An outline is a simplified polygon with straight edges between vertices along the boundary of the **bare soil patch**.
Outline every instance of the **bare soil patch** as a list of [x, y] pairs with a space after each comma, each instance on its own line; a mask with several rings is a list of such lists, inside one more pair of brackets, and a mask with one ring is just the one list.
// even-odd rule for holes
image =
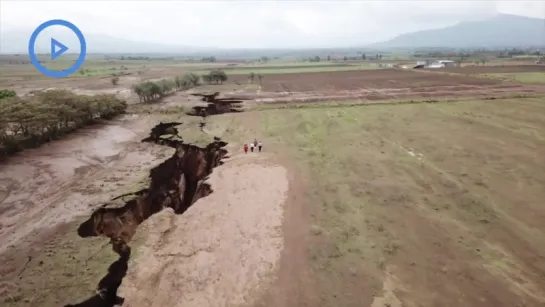
[[369, 100], [410, 99], [420, 99], [454, 97], [484, 97], [488, 96], [501, 97], [516, 94], [545, 94], [545, 87], [541, 86], [505, 83], [500, 80], [425, 71], [416, 72], [411, 70], [391, 69], [378, 70], [312, 73], [290, 74], [277, 74], [265, 76], [260, 89], [254, 93], [237, 93], [236, 96], [254, 98], [257, 102], [268, 103], [309, 102], [333, 100], [352, 100], [356, 99]]
[[305, 65], [295, 65], [291, 64], [283, 65], [262, 65], [251, 67], [253, 66], [226, 66], [222, 67], [210, 68], [210, 69], [221, 69], [226, 71], [235, 70], [248, 71], [249, 74], [252, 70], [275, 69], [280, 69], [278, 70], [287, 69], [308, 68], [317, 67], [321, 67], [325, 68], [330, 67], [342, 67], [351, 66], [350, 64], [344, 63], [330, 63], [326, 64], [321, 64], [313, 65], [309, 64]]
[[260, 286], [269, 284], [277, 265], [283, 245], [281, 230], [283, 212], [282, 208], [288, 187], [285, 169], [279, 166], [265, 165], [240, 154], [214, 171], [209, 181], [215, 192], [208, 197], [199, 201], [182, 216], [175, 216], [172, 212], [166, 211], [151, 219], [144, 230], [148, 233], [148, 238], [138, 252], [138, 259], [132, 264], [120, 290], [120, 295], [125, 297], [125, 306], [222, 306], [252, 303], [252, 292]]
[[143, 119], [136, 123], [131, 122], [131, 116], [127, 116], [123, 119], [83, 129], [64, 139], [46, 144], [41, 148], [24, 151], [1, 165], [0, 179], [1, 189], [9, 193], [2, 201], [2, 214], [0, 224], [1, 251], [5, 251], [8, 246], [18, 241], [34, 230], [61, 222], [67, 222], [84, 211], [96, 200], [97, 192], [113, 192], [123, 185], [136, 179], [142, 173], [133, 171], [155, 160], [159, 151], [149, 150], [145, 145], [134, 143], [139, 128], [146, 125], [147, 120]]
[[[394, 69], [380, 69], [376, 70], [354, 71], [325, 72], [290, 74], [273, 74], [264, 76], [263, 81], [262, 91], [279, 92], [289, 91], [293, 92], [316, 91], [335, 91], [369, 89], [395, 89], [424, 87], [457, 86], [481, 86], [498, 84], [498, 81], [479, 78], [473, 78], [462, 76], [438, 75], [432, 75], [422, 74], [408, 70]], [[245, 75], [240, 81], [248, 82]], [[232, 76], [233, 80], [238, 80], [236, 76]]]

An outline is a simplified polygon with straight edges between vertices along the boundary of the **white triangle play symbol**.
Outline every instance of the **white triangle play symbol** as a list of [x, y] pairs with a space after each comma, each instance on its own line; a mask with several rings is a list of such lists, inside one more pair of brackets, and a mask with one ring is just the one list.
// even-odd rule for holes
[[56, 58], [64, 53], [68, 50], [68, 47], [59, 42], [53, 38], [51, 38], [51, 60], [55, 60]]

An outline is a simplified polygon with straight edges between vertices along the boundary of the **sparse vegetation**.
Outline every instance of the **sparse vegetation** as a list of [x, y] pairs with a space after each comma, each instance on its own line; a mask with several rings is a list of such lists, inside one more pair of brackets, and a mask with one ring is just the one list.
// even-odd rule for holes
[[216, 58], [213, 56], [209, 57], [205, 57], [201, 58], [201, 62], [213, 63], [216, 62]]
[[112, 85], [116, 86], [117, 84], [118, 86], [119, 80], [119, 76], [115, 75], [114, 75], [111, 77], [111, 81]]
[[164, 97], [172, 93], [176, 88], [176, 80], [163, 79], [156, 82], [151, 81], [147, 81], [137, 84], [133, 85], [133, 89], [134, 93], [138, 96], [141, 102], [152, 102]]
[[208, 73], [209, 74], [205, 74], [201, 77], [205, 83], [210, 84], [214, 82], [217, 84], [221, 84], [229, 79], [226, 73], [222, 70], [213, 70]]
[[16, 96], [16, 92], [12, 90], [8, 90], [5, 89], [1, 90], [0, 91], [0, 99], [8, 98], [10, 97], [14, 97]]
[[49, 90], [24, 97], [13, 96], [0, 100], [0, 159], [24, 149], [36, 147], [44, 143], [58, 138], [68, 133], [95, 122], [99, 119], [110, 119], [125, 112], [127, 104], [113, 95], [99, 95], [93, 96], [79, 95], [63, 90]]
[[[544, 238], [539, 218], [533, 215], [542, 210], [537, 205], [545, 193], [535, 185], [544, 182], [545, 165], [536, 154], [542, 151], [545, 125], [542, 98], [496, 100], [492, 102], [476, 101], [445, 103], [418, 103], [347, 107], [341, 105], [323, 108], [312, 108], [309, 102], [307, 108], [286, 110], [267, 110], [260, 113], [267, 139], [297, 159], [306, 182], [305, 199], [310, 220], [305, 229], [315, 237], [306, 254], [310, 277], [296, 285], [304, 289], [308, 287], [319, 293], [319, 306], [374, 306], [373, 299], [393, 273], [396, 277], [396, 284], [405, 288], [424, 305], [445, 305], [460, 297], [450, 291], [454, 288], [466, 295], [457, 303], [466, 306], [479, 305], [483, 298], [497, 306], [513, 306], [523, 297], [531, 305], [539, 306], [545, 300], [540, 273], [532, 269], [534, 256], [543, 254]], [[473, 277], [455, 283], [451, 280], [461, 272]], [[512, 204], [518, 199], [524, 199], [528, 205], [523, 208]], [[445, 257], [456, 257], [456, 261], [445, 263]], [[512, 291], [513, 283], [525, 292]], [[529, 289], [535, 289], [536, 296], [528, 294]], [[508, 174], [499, 165], [511, 169]], [[512, 193], [514, 185], [520, 193]], [[497, 302], [501, 299], [509, 302], [503, 304]]]
[[181, 90], [189, 89], [189, 88], [197, 86], [200, 84], [200, 76], [194, 73], [188, 72], [190, 73], [187, 73], [182, 76], [176, 76], [175, 81], [174, 79], [175, 83], [176, 89]]
[[522, 72], [518, 73], [497, 73], [481, 74], [482, 77], [497, 79], [506, 80], [514, 82], [530, 84], [545, 84], [545, 72]]

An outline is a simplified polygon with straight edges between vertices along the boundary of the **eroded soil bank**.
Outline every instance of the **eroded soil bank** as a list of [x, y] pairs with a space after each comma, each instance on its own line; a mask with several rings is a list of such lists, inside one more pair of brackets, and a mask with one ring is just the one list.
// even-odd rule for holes
[[160, 137], [165, 134], [176, 134], [177, 130], [172, 126], [179, 123], [167, 124], [162, 123], [153, 128], [150, 136], [142, 141], [149, 142], [170, 147], [176, 150], [172, 156], [150, 171], [150, 183], [148, 187], [133, 193], [133, 198], [129, 200], [121, 207], [111, 207], [107, 204], [92, 213], [91, 217], [79, 226], [78, 235], [82, 237], [104, 236], [110, 238], [113, 250], [119, 255], [119, 259], [111, 265], [106, 276], [98, 283], [98, 294], [74, 306], [112, 306], [120, 302], [121, 298], [117, 297], [117, 289], [126, 273], [131, 253], [131, 249], [128, 244], [135, 233], [138, 226], [151, 216], [166, 208], [172, 208], [176, 214], [182, 214], [199, 198], [209, 195], [212, 191], [211, 186], [204, 182], [214, 167], [218, 166], [227, 153], [223, 147], [228, 144], [217, 139], [204, 148], [193, 145], [185, 144], [180, 140], [164, 139]]

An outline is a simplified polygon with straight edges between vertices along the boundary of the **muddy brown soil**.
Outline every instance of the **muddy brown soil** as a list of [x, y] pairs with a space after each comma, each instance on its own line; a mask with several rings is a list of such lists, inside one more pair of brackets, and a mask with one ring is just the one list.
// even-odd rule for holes
[[304, 102], [311, 102], [333, 100], [353, 100], [357, 99], [368, 100], [409, 99], [419, 100], [431, 98], [480, 97], [503, 97], [515, 94], [530, 94], [541, 95], [545, 94], [545, 86], [539, 85], [528, 85], [505, 82], [501, 80], [481, 78], [462, 75], [439, 73], [435, 71], [418, 71], [395, 69], [382, 69], [384, 70], [350, 71], [292, 74], [277, 74], [266, 75], [260, 90], [254, 93], [236, 93], [237, 97], [254, 99], [256, 102], [271, 103]]
[[[347, 90], [380, 89], [396, 89], [426, 87], [459, 86], [486, 86], [498, 84], [501, 81], [479, 78], [474, 78], [462, 76], [454, 76], [442, 74], [438, 75], [433, 75], [423, 74], [409, 70], [395, 69], [380, 69], [378, 70], [350, 71], [324, 72], [293, 74], [268, 74], [264, 76], [261, 90], [269, 92], [293, 92], [314, 91], [327, 92]], [[247, 76], [231, 76], [232, 80], [246, 82]]]
[[287, 94], [271, 93], [264, 92], [257, 95], [247, 95], [247, 97], [254, 97], [254, 102], [267, 104], [276, 103], [299, 103], [329, 101], [353, 101], [357, 100], [359, 104], [367, 102], [372, 103], [388, 102], [392, 100], [422, 102], [433, 102], [437, 99], [471, 98], [494, 99], [514, 97], [518, 95], [541, 95], [545, 94], [545, 86], [509, 86], [500, 85], [489, 87], [467, 87], [466, 90], [460, 90], [460, 87], [428, 88], [406, 89], [382, 89], [339, 92], [335, 93], [303, 92], [296, 92]]
[[86, 210], [92, 204], [106, 200], [122, 186], [142, 176], [139, 168], [149, 165], [162, 155], [164, 150], [150, 147], [143, 144], [135, 143], [134, 139], [142, 129], [148, 129], [148, 119], [130, 116], [125, 117], [105, 125], [97, 125], [82, 129], [62, 140], [47, 144], [37, 149], [29, 149], [11, 158], [0, 166], [0, 253], [24, 242], [40, 241], [39, 237], [28, 236], [38, 229], [69, 221]]
[[[140, 142], [140, 135], [147, 132], [156, 122], [155, 116], [126, 115], [119, 119], [81, 129], [63, 139], [46, 144], [36, 149], [30, 149], [17, 154], [0, 165], [0, 271], [0, 301], [11, 306], [60, 306], [53, 301], [61, 302], [67, 293], [76, 293], [78, 288], [85, 288], [87, 275], [77, 283], [68, 283], [66, 278], [74, 273], [85, 275], [86, 271], [79, 267], [98, 261], [95, 265], [102, 266], [99, 260], [110, 257], [102, 253], [100, 244], [79, 245], [74, 239], [76, 226], [73, 221], [88, 213], [89, 209], [102, 203], [145, 178], [145, 171], [165, 157], [168, 148]], [[47, 282], [50, 277], [55, 282]]]

